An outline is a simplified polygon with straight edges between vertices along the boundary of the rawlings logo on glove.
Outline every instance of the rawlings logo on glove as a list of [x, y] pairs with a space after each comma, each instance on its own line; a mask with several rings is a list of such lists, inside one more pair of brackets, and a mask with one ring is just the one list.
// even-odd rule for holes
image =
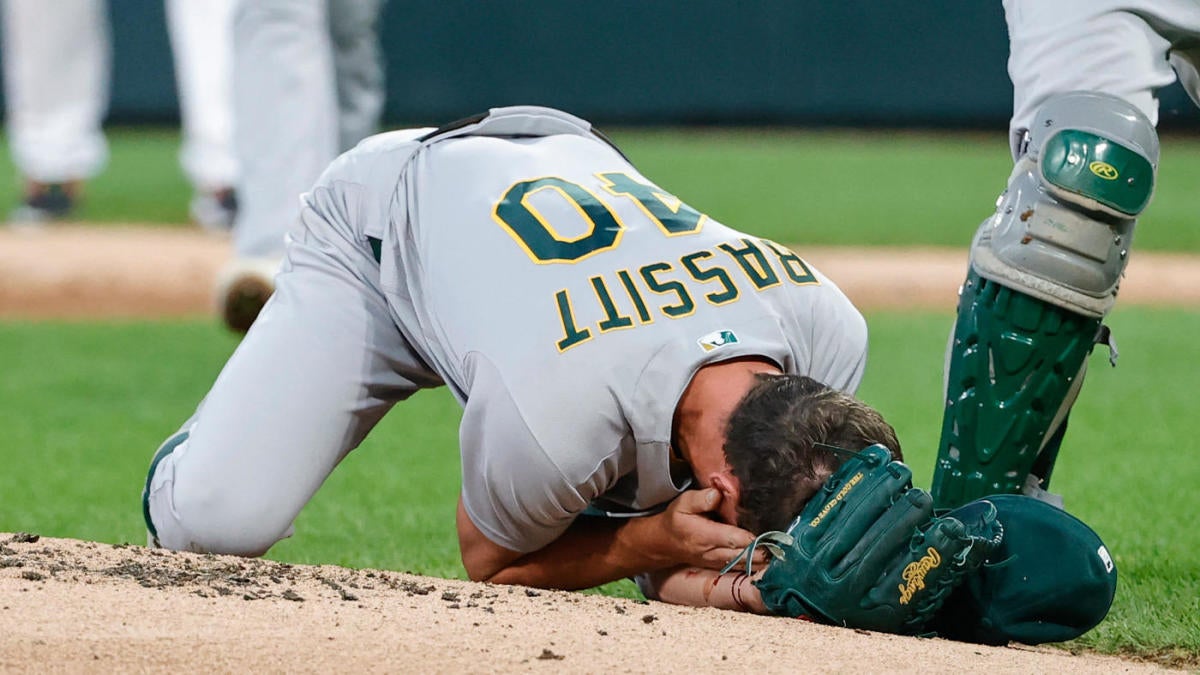
[[929, 571], [941, 565], [941, 556], [935, 548], [929, 546], [927, 555], [917, 562], [911, 563], [903, 570], [902, 577], [905, 583], [899, 586], [900, 593], [899, 602], [903, 605], [908, 604], [914, 594], [925, 587], [925, 578]]

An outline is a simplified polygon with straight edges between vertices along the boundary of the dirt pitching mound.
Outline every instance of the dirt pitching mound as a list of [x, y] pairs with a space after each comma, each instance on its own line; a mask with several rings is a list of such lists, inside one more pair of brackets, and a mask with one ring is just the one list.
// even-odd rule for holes
[[483, 672], [651, 672], [655, 673], [829, 671], [950, 672], [1159, 672], [1153, 665], [1045, 648], [1013, 647], [999, 648], [826, 627], [800, 621], [597, 596], [429, 578], [393, 572], [298, 565], [40, 537], [29, 534], [0, 534], [0, 671]]
[[[229, 240], [190, 228], [150, 226], [61, 226], [32, 229], [0, 229], [0, 318], [91, 318], [184, 316], [214, 313], [213, 289], [216, 275], [231, 256]], [[950, 311], [955, 305], [957, 289], [966, 270], [966, 249], [904, 248], [836, 248], [795, 246], [802, 256], [835, 281], [859, 307], [866, 310], [915, 308]], [[1122, 305], [1137, 304], [1200, 307], [1200, 257], [1139, 252], [1133, 257], [1121, 290]]]

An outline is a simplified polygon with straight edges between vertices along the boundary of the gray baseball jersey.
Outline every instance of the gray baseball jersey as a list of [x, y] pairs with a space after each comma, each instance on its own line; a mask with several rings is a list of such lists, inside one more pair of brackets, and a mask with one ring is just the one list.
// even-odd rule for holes
[[[788, 372], [804, 374], [851, 392], [861, 379], [866, 353], [866, 323], [836, 286], [791, 251], [777, 243], [731, 229], [698, 212], [643, 176], [584, 120], [541, 107], [496, 109], [485, 118], [441, 132], [403, 131], [372, 137], [333, 163], [309, 194], [274, 296], [191, 423], [191, 447], [163, 462], [150, 483], [152, 519], [171, 521], [188, 509], [207, 527], [213, 511], [240, 500], [253, 509], [263, 500], [287, 503], [271, 512], [277, 539], [326, 474], [392, 404], [422, 386], [446, 383], [465, 408], [460, 433], [463, 503], [474, 524], [492, 541], [513, 551], [531, 552], [554, 540], [590, 505], [611, 512], [645, 512], [667, 503], [691, 483], [686, 467], [675, 463], [669, 449], [674, 408], [695, 371], [707, 363], [750, 355], [767, 357]], [[242, 498], [219, 462], [245, 467], [271, 451], [251, 498]], [[204, 548], [197, 526], [180, 521], [185, 546]], [[251, 389], [291, 399], [264, 411]], [[173, 481], [173, 502], [157, 507], [156, 486]], [[265, 362], [302, 360], [305, 368], [266, 369]], [[210, 508], [194, 507], [184, 493], [204, 493]], [[238, 519], [238, 528], [257, 527], [263, 514]], [[188, 487], [182, 486], [184, 463], [192, 463]], [[302, 488], [273, 487], [286, 479]]]
[[588, 123], [555, 111], [525, 108], [498, 112], [481, 122], [429, 139], [416, 148], [403, 168], [383, 239], [383, 286], [409, 339], [466, 406], [461, 431], [464, 505], [473, 522], [492, 540], [515, 551], [533, 551], [554, 540], [589, 503], [600, 498], [614, 508], [642, 510], [667, 502], [688, 485], [687, 472], [671, 464], [669, 448], [674, 407], [694, 372], [705, 363], [746, 355], [765, 355], [788, 372], [800, 372], [845, 390], [857, 385], [865, 359], [866, 335], [862, 317], [839, 290], [784, 246], [730, 229], [688, 206], [640, 174], [616, 149], [591, 132]]

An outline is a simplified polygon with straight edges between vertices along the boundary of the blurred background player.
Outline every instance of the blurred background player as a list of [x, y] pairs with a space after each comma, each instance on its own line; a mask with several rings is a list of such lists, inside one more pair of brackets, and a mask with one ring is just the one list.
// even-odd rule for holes
[[[107, 4], [102, 0], [3, 0], [3, 55], [6, 90], [6, 120], [13, 159], [22, 178], [23, 202], [9, 217], [13, 223], [38, 223], [69, 217], [81, 199], [84, 183], [101, 171], [107, 160], [107, 145], [101, 126], [108, 107], [111, 49]], [[189, 209], [192, 220], [207, 229], [226, 230], [231, 226], [236, 206], [234, 191], [237, 167], [232, 148], [232, 109], [229, 73], [232, 0], [167, 0], [166, 7], [175, 63], [183, 130], [180, 163], [195, 192]]]
[[947, 355], [946, 407], [932, 491], [939, 507], [950, 508], [987, 494], [1022, 491], [1061, 505], [1061, 500], [1045, 492], [1066, 425], [1067, 414], [1080, 389], [1088, 355], [1096, 342], [1108, 342], [1113, 362], [1117, 351], [1102, 321], [1115, 303], [1120, 278], [1128, 261], [1136, 219], [1151, 199], [1158, 160], [1158, 90], [1179, 80], [1193, 100], [1200, 103], [1200, 4], [1190, 0], [1006, 0], [1004, 4], [1010, 39], [1009, 73], [1015, 89], [1010, 143], [1016, 165], [993, 216], [982, 223], [972, 244], [968, 276], [961, 290], [957, 321]]
[[384, 79], [377, 27], [382, 0], [258, 0], [239, 2], [233, 20], [235, 147], [240, 166], [239, 207], [233, 233], [233, 259], [218, 276], [216, 291], [217, 307], [229, 329], [246, 332], [275, 288], [273, 279], [282, 257], [285, 233], [300, 214], [300, 195], [311, 187], [324, 168], [339, 154], [377, 130], [384, 101]]

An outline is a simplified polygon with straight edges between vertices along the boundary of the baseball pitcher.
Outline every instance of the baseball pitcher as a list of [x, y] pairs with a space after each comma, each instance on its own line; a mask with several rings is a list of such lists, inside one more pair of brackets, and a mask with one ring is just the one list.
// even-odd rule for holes
[[[392, 406], [422, 388], [446, 385], [463, 406], [460, 437], [463, 482], [456, 520], [463, 563], [471, 579], [575, 589], [641, 574], [649, 593], [674, 601], [721, 605], [732, 602], [737, 572], [719, 572], [733, 559], [785, 561], [745, 574], [765, 589], [737, 587], [740, 607], [905, 632], [915, 630], [994, 536], [993, 518], [980, 525], [934, 519], [929, 494], [913, 488], [893, 431], [877, 412], [850, 396], [862, 377], [867, 345], [865, 321], [834, 283], [785, 246], [726, 227], [693, 208], [637, 171], [615, 147], [580, 118], [542, 107], [503, 108], [436, 130], [405, 130], [372, 137], [334, 162], [303, 199], [274, 295], [191, 418], [154, 455], [143, 493], [144, 515], [152, 542], [172, 549], [258, 555], [292, 532], [293, 521], [327, 476]], [[885, 588], [867, 600], [871, 588], [933, 558], [946, 561], [922, 588]], [[821, 515], [811, 533], [788, 526], [807, 506]], [[716, 576], [729, 596], [701, 592], [711, 581], [695, 569]], [[770, 547], [755, 547], [755, 537], [770, 534]]]

